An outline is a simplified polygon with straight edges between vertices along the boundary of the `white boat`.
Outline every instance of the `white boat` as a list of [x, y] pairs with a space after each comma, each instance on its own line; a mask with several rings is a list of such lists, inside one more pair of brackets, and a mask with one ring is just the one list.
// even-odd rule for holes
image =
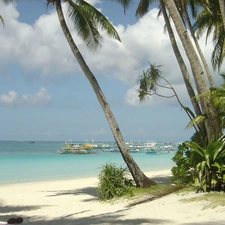
[[153, 155], [160, 154], [159, 151], [158, 151], [154, 149], [150, 149], [146, 151], [146, 154], [152, 154]]
[[107, 149], [103, 149], [104, 152], [120, 152], [118, 148], [109, 148]]
[[142, 145], [142, 149], [145, 150], [150, 150], [156, 147], [157, 143], [153, 141], [148, 141], [144, 142], [144, 144]]
[[89, 154], [89, 151], [85, 149], [61, 149], [63, 150], [59, 150], [57, 151], [61, 154]]
[[141, 151], [137, 148], [128, 148], [128, 151], [131, 153], [139, 153]]

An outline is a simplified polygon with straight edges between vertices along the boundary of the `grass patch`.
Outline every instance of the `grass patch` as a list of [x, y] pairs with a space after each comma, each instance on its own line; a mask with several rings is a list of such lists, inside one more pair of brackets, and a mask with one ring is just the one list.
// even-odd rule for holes
[[207, 202], [207, 206], [206, 204], [203, 208], [204, 209], [210, 208], [213, 209], [220, 206], [225, 207], [225, 193], [217, 192], [212, 192], [208, 193], [200, 193], [195, 195], [197, 196], [182, 200], [182, 202], [197, 202], [201, 201], [203, 202]]
[[159, 198], [164, 196], [175, 192], [179, 190], [180, 190], [181, 187], [171, 185], [163, 184], [156, 184], [158, 185], [154, 185], [148, 188], [138, 188], [132, 189], [132, 195], [126, 195], [126, 197], [133, 202], [129, 204], [128, 207], [132, 207], [133, 206], [151, 201]]

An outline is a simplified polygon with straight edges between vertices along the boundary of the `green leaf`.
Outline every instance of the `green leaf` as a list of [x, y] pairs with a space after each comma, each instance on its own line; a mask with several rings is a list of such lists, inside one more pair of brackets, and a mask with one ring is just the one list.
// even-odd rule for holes
[[194, 126], [194, 124], [199, 124], [203, 122], [206, 118], [206, 116], [202, 115], [200, 116], [198, 116], [193, 119], [187, 124], [186, 128], [189, 128]]
[[216, 167], [219, 169], [221, 168], [220, 164], [217, 162], [214, 163], [210, 165]]
[[184, 142], [184, 144], [190, 148], [190, 149], [198, 154], [204, 158], [205, 158], [203, 147], [202, 149], [199, 144], [195, 142]]

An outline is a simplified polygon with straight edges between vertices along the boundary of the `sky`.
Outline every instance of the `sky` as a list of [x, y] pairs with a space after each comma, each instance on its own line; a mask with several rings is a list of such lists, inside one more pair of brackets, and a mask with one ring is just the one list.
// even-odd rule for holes
[[[65, 141], [69, 140], [78, 141], [114, 141], [111, 130], [92, 88], [75, 59], [62, 32], [54, 7], [46, 7], [43, 1], [20, 1], [6, 6], [0, 2], [0, 14], [4, 19], [4, 26], [0, 24], [0, 125], [0, 140]], [[121, 38], [121, 42], [111, 39], [104, 34], [104, 41], [101, 48], [96, 52], [91, 52], [79, 38], [68, 20], [69, 27], [76, 43], [88, 65], [99, 83], [119, 126], [125, 141], [136, 141], [180, 142], [189, 140], [194, 132], [193, 128], [186, 128], [189, 118], [181, 108], [175, 99], [161, 98], [154, 95], [144, 102], [140, 102], [137, 93], [138, 85], [137, 78], [148, 68], [149, 64], [161, 65], [160, 69], [166, 78], [174, 87], [184, 105], [191, 107], [190, 102], [177, 61], [172, 50], [168, 34], [164, 32], [164, 22], [162, 17], [157, 18], [157, 5], [153, 5], [150, 11], [142, 18], [135, 18], [136, 1], [125, 13], [119, 4], [109, 1], [92, 0], [88, 1], [104, 14], [114, 26]], [[217, 71], [213, 71], [211, 65], [211, 53], [214, 45], [210, 40], [205, 45], [205, 37], [202, 37], [199, 42], [206, 57], [216, 84], [221, 85], [222, 81]], [[225, 63], [221, 68], [221, 73], [225, 71]], [[181, 55], [187, 60], [183, 50]], [[65, 5], [63, 3], [63, 9], [66, 15]]]

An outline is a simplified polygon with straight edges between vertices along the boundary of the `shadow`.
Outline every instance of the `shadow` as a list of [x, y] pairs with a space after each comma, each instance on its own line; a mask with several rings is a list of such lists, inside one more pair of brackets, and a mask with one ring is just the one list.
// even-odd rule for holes
[[[6, 221], [10, 218], [12, 217], [16, 217], [21, 216], [21, 212], [28, 211], [37, 210], [43, 207], [44, 206], [6, 206], [0, 205], [0, 221]], [[8, 215], [3, 215], [3, 214], [7, 214]]]
[[61, 218], [57, 218], [53, 220], [45, 220], [35, 217], [24, 217], [24, 221], [23, 224], [42, 225], [60, 225], [64, 224], [69, 225], [75, 225], [73, 224], [80, 225], [95, 225], [100, 224], [109, 225], [113, 224], [114, 225], [122, 225], [120, 224], [127, 225], [131, 225], [152, 224], [157, 224], [155, 225], [162, 224], [170, 224], [171, 221], [158, 219], [137, 218], [135, 219], [127, 219], [123, 218], [123, 215], [119, 213], [121, 212], [118, 212], [114, 213], [110, 213], [102, 214], [95, 216], [73, 218], [69, 217], [72, 215], [68, 215], [66, 216]]
[[171, 179], [171, 177], [169, 176], [158, 176], [154, 177], [150, 177], [150, 179], [154, 180], [156, 183], [161, 184], [172, 184]]
[[84, 187], [86, 188], [76, 189], [72, 190], [54, 191], [56, 193], [47, 195], [47, 197], [54, 197], [66, 195], [81, 195], [83, 194], [92, 196], [93, 198], [82, 200], [85, 202], [93, 201], [98, 200], [97, 188], [95, 187]]
[[[8, 215], [0, 215], [0, 221], [7, 221], [9, 218], [21, 216], [24, 220], [22, 224], [43, 225], [60, 225], [64, 224], [69, 225], [98, 225], [98, 224], [109, 225], [113, 224], [114, 225], [140, 225], [142, 224], [163, 225], [163, 224], [168, 225], [173, 224], [173, 221], [171, 220], [156, 218], [152, 214], [153, 218], [144, 218], [126, 219], [123, 214], [124, 210], [129, 212], [129, 209], [125, 209], [116, 211], [117, 212], [104, 213], [97, 215], [90, 216], [86, 217], [79, 216], [86, 211], [77, 212], [73, 214], [69, 214], [63, 217], [57, 218], [53, 220], [48, 220], [42, 217], [34, 216], [33, 217], [23, 216], [23, 214], [18, 214], [19, 211], [34, 210], [40, 208], [40, 207], [31, 206], [17, 207], [4, 206], [0, 206], [0, 213], [8, 213]], [[204, 222], [184, 223], [180, 223], [180, 225], [223, 225], [224, 221], [219, 220], [215, 221]]]
[[179, 225], [216, 225], [214, 224], [220, 225], [224, 225], [224, 221], [220, 220], [216, 220], [218, 221], [209, 221], [207, 222], [203, 221], [205, 222], [201, 222], [187, 223], [183, 223]]
[[[43, 207], [44, 206], [4, 206], [0, 205], [0, 213], [6, 213], [15, 212], [26, 211], [30, 211], [39, 209]], [[0, 219], [1, 221], [1, 216]]]

